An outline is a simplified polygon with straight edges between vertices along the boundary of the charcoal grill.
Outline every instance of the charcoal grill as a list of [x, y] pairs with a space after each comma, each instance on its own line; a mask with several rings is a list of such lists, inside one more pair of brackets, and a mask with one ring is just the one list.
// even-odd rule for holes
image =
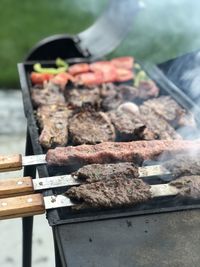
[[[112, 229], [119, 229], [117, 230], [120, 240], [121, 227], [123, 228], [122, 232], [126, 236], [126, 240], [130, 240], [130, 231], [135, 223], [140, 218], [144, 221], [154, 218], [149, 220], [157, 220], [158, 217], [162, 221], [166, 214], [162, 218], [161, 213], [175, 212], [177, 213], [170, 213], [179, 218], [178, 211], [196, 209], [200, 208], [200, 201], [178, 201], [173, 198], [167, 198], [160, 200], [154, 200], [146, 204], [139, 205], [134, 208], [105, 210], [97, 211], [86, 211], [77, 213], [63, 208], [49, 211], [47, 213], [47, 219], [52, 227], [55, 240], [56, 249], [62, 255], [55, 257], [61, 262], [56, 264], [59, 266], [78, 266], [76, 260], [71, 258], [68, 264], [68, 260], [69, 255], [73, 255], [71, 244], [74, 232], [76, 238], [78, 230], [80, 239], [88, 236], [87, 245], [92, 246], [92, 240], [101, 240], [98, 246], [105, 242], [101, 237], [109, 235], [113, 238]], [[27, 133], [27, 143], [26, 154], [43, 154], [44, 151], [38, 142], [38, 129], [34, 115], [33, 108], [30, 96], [30, 82], [28, 75], [32, 69], [35, 62], [26, 62], [18, 65], [24, 104], [24, 109], [28, 124]], [[157, 83], [161, 90], [161, 94], [170, 95], [180, 104], [187, 109], [195, 108], [196, 112], [199, 113], [199, 108], [184, 94], [160, 72], [156, 66], [148, 65], [144, 66], [144, 68], [152, 79]], [[49, 167], [43, 165], [37, 167], [38, 171], [40, 177], [54, 176], [55, 175], [64, 174], [62, 169]], [[35, 176], [35, 167], [25, 167], [25, 174]], [[56, 189], [54, 190], [45, 190], [44, 195], [50, 195], [53, 193], [63, 193], [61, 189]], [[69, 63], [88, 61], [85, 59], [81, 59], [76, 58], [72, 59], [67, 59]], [[114, 266], [111, 257], [108, 262], [106, 261], [103, 266]], [[44, 66], [52, 66], [54, 63], [50, 61], [43, 61]], [[89, 263], [90, 265], [83, 264], [83, 266], [92, 266], [91, 264], [94, 260], [95, 256], [91, 257]], [[144, 229], [145, 227], [144, 233], [148, 232], [148, 223], [146, 223]], [[80, 240], [80, 246], [83, 246], [84, 240]], [[115, 254], [119, 250], [119, 246], [116, 249], [114, 245]], [[126, 243], [127, 253], [131, 252]], [[187, 213], [183, 212], [182, 214], [187, 217]], [[84, 236], [82, 232], [82, 226], [84, 228]], [[97, 236], [95, 230], [98, 227]], [[137, 238], [139, 243], [141, 237]], [[171, 223], [168, 219], [166, 223]], [[108, 233], [108, 229], [110, 229], [111, 233]], [[68, 248], [66, 253], [64, 248]], [[110, 260], [110, 265], [105, 265], [109, 262]], [[93, 266], [102, 266], [97, 264]], [[136, 240], [134, 244], [138, 244]], [[74, 241], [78, 242], [75, 238]], [[134, 239], [134, 233], [132, 237]], [[126, 266], [130, 265], [122, 265]]]
[[[167, 262], [164, 266], [176, 266], [177, 253], [181, 258], [180, 250], [185, 251], [185, 244], [192, 244], [188, 241], [192, 236], [194, 243], [198, 243], [199, 237], [195, 222], [190, 222], [190, 216], [194, 216], [197, 223], [199, 222], [198, 211], [194, 210], [200, 208], [200, 201], [178, 201], [173, 198], [166, 198], [161, 200], [139, 205], [134, 208], [124, 209], [118, 209], [95, 211], [87, 211], [75, 213], [63, 208], [52, 210], [47, 212], [47, 218], [53, 232], [55, 248], [56, 262], [56, 267], [65, 266], [106, 266], [120, 266], [127, 267], [134, 266], [138, 267], [143, 266], [160, 266], [161, 262]], [[38, 130], [33, 111], [30, 95], [30, 82], [28, 78], [28, 74], [32, 69], [35, 60], [40, 60], [40, 62], [46, 66], [52, 66], [54, 63], [53, 59], [58, 56], [68, 59], [68, 63], [87, 61], [90, 53], [83, 51], [77, 45], [77, 39], [69, 36], [60, 36], [59, 41], [61, 45], [59, 49], [56, 53], [47, 58], [41, 56], [43, 52], [51, 42], [48, 40], [37, 47], [27, 57], [28, 61], [18, 65], [20, 79], [22, 91], [25, 115], [27, 119], [27, 128], [26, 155], [39, 154], [45, 153], [38, 142]], [[198, 115], [200, 111], [198, 107], [165, 76], [161, 72], [156, 66], [142, 64], [144, 68], [152, 79], [157, 83], [161, 90], [161, 94], [171, 95], [180, 105], [187, 109], [195, 108], [197, 122], [199, 120]], [[30, 261], [31, 257], [32, 217], [23, 219], [23, 228], [24, 232], [23, 249], [24, 254], [23, 263], [24, 267], [31, 266]], [[40, 177], [52, 176], [62, 174], [62, 169], [53, 169], [44, 165], [36, 167]], [[24, 176], [30, 175], [35, 178], [36, 170], [35, 166], [27, 166], [24, 170]], [[56, 188], [55, 190], [46, 190], [42, 193], [46, 196], [55, 193], [63, 193]], [[200, 258], [198, 254], [197, 248], [193, 245], [193, 252], [196, 258], [195, 263], [199, 262]], [[190, 263], [186, 257], [180, 260], [182, 266], [188, 266]], [[191, 235], [182, 236], [184, 230]], [[65, 55], [65, 40], [68, 48]], [[173, 243], [180, 239], [183, 240], [178, 244]], [[42, 61], [42, 59], [49, 59], [49, 61]], [[151, 261], [148, 261], [148, 257], [151, 257]]]

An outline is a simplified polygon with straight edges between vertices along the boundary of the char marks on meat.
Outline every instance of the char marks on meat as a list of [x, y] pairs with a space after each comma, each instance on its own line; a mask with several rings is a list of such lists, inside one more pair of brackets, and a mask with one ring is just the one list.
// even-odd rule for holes
[[184, 176], [174, 181], [170, 182], [170, 185], [175, 186], [179, 191], [178, 195], [186, 197], [195, 199], [199, 199], [200, 197], [200, 176]]
[[167, 121], [160, 116], [155, 113], [152, 109], [145, 105], [141, 105], [140, 108], [140, 114], [143, 120], [148, 128], [149, 129], [156, 134], [158, 138], [157, 139], [165, 140], [182, 139], [182, 138]]
[[45, 88], [41, 89], [35, 88], [33, 88], [31, 92], [31, 97], [33, 102], [33, 106], [38, 107], [42, 105], [59, 104], [65, 105], [65, 100], [64, 96], [60, 91], [58, 86], [52, 84], [48, 84]]
[[133, 163], [127, 162], [123, 163], [107, 164], [95, 164], [87, 165], [79, 169], [77, 172], [73, 173], [78, 179], [86, 181], [88, 183], [96, 182], [98, 181], [111, 179], [117, 177], [119, 177], [125, 179], [134, 179], [139, 177], [138, 166]]
[[96, 87], [92, 89], [84, 88], [81, 89], [75, 88], [67, 90], [65, 94], [66, 100], [68, 104], [74, 107], [79, 107], [77, 108], [83, 107], [90, 106], [98, 109], [100, 105], [101, 100], [100, 97], [100, 93], [99, 88]]
[[[107, 91], [107, 95], [106, 93], [104, 93], [104, 98], [102, 101], [102, 106], [103, 110], [107, 111], [111, 110], [116, 109], [123, 103], [129, 101], [133, 101], [136, 97], [137, 99], [138, 89], [131, 86], [126, 85], [116, 86], [115, 89], [115, 93], [113, 89], [113, 88]], [[105, 90], [103, 91], [105, 92]], [[110, 92], [112, 93], [109, 93]]]
[[113, 126], [110, 121], [110, 120], [106, 114], [102, 112], [88, 111], [84, 111], [76, 114], [70, 119], [69, 126], [69, 130], [73, 144], [77, 145], [78, 144], [94, 144], [109, 141], [114, 141], [115, 139], [115, 131]]
[[130, 180], [132, 179], [114, 178], [116, 179], [105, 180], [89, 184], [86, 184], [75, 187], [70, 188], [66, 193], [67, 196], [71, 198], [76, 200], [80, 200], [89, 205], [93, 207], [97, 207], [101, 208], [129, 206], [133, 206], [138, 203], [144, 202], [152, 198], [151, 197], [150, 186], [142, 181], [143, 180], [138, 179]]
[[144, 102], [144, 105], [148, 107], [153, 110], [156, 114], [160, 116], [167, 121], [176, 125], [180, 118], [185, 112], [185, 110], [181, 107], [178, 104], [178, 103], [169, 96], [160, 96], [160, 97], [153, 99], [148, 100]]
[[[108, 113], [111, 120], [111, 121], [115, 127], [116, 132], [117, 136], [117, 141], [127, 141], [140, 140], [144, 138], [145, 134], [147, 131], [146, 126], [141, 119], [139, 114], [132, 114], [129, 112], [125, 112], [117, 110], [115, 110]], [[155, 139], [155, 137], [152, 133], [152, 139]]]
[[167, 169], [172, 173], [173, 177], [176, 177], [188, 175], [196, 175], [200, 174], [200, 155], [199, 153], [193, 156], [188, 153], [185, 155], [181, 155], [183, 154], [177, 155], [171, 159], [163, 163], [163, 166]]
[[40, 127], [42, 130], [39, 139], [40, 144], [44, 147], [47, 148], [51, 148], [57, 146], [64, 146], [67, 144], [68, 140], [68, 119], [72, 112], [72, 111], [67, 108], [66, 106], [60, 105], [45, 105], [40, 107], [39, 107], [37, 111], [37, 117]]
[[182, 152], [183, 153], [191, 149], [200, 149], [200, 141], [176, 140], [154, 140], [152, 141], [145, 141], [123, 142], [106, 142], [94, 145], [82, 145], [74, 147], [73, 146], [63, 147], [58, 147], [54, 149], [49, 149], [46, 155], [46, 159], [49, 165], [64, 166], [75, 166], [77, 170], [80, 167], [84, 165], [97, 163], [102, 164], [106, 163], [127, 162], [138, 162], [140, 163], [145, 160], [151, 160], [155, 159], [162, 154], [168, 155]]

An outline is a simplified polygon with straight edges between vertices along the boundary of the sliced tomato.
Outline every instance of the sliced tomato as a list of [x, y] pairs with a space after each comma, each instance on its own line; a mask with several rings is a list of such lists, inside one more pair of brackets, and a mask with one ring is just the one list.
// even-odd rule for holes
[[118, 57], [120, 58], [116, 58], [111, 60], [111, 64], [118, 68], [133, 69], [134, 62], [134, 58], [132, 57]]
[[51, 82], [55, 84], [60, 85], [61, 88], [63, 89], [65, 87], [69, 80], [74, 81], [74, 77], [68, 73], [67, 72], [63, 72], [63, 73], [58, 74], [51, 79]]
[[117, 72], [117, 76], [116, 81], [118, 82], [122, 82], [130, 80], [134, 78], [134, 75], [132, 71], [127, 69], [119, 68], [117, 68], [116, 71]]
[[80, 64], [75, 64], [71, 66], [68, 68], [68, 72], [72, 75], [77, 75], [77, 74], [89, 72], [90, 66], [89, 68], [89, 64], [85, 63], [78, 63]]
[[88, 86], [98, 85], [102, 83], [103, 81], [103, 76], [101, 72], [86, 72], [88, 73], [83, 73], [75, 76], [75, 79], [76, 83], [81, 84]]
[[117, 75], [115, 66], [113, 66], [110, 62], [106, 61], [99, 61], [101, 62], [97, 62], [90, 64], [90, 70], [95, 72], [99, 71], [102, 72], [103, 76], [103, 83], [112, 82], [114, 82], [116, 79]]
[[30, 77], [33, 84], [42, 84], [46, 81], [48, 81], [55, 76], [53, 74], [43, 73], [31, 72]]

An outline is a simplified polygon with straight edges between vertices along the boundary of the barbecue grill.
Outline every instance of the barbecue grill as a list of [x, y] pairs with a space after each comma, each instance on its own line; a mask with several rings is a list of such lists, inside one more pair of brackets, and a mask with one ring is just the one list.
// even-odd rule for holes
[[[185, 231], [195, 235], [196, 238], [194, 242], [197, 242], [198, 235], [194, 225], [190, 225], [187, 221], [190, 217], [186, 211], [200, 208], [200, 202], [192, 200], [176, 200], [172, 197], [165, 198], [151, 201], [146, 204], [141, 204], [132, 208], [101, 210], [88, 210], [77, 212], [64, 208], [51, 210], [47, 212], [47, 219], [53, 231], [56, 257], [56, 266], [160, 266], [160, 262], [168, 262], [164, 266], [175, 266], [174, 255], [171, 250], [178, 251], [171, 242], [182, 238], [182, 244], [177, 245], [178, 249], [184, 249], [184, 245], [189, 243], [182, 235], [182, 229], [179, 228], [179, 224], [183, 223], [182, 227], [185, 227]], [[65, 36], [60, 36], [55, 40], [61, 44], [60, 50], [56, 49], [55, 53], [48, 57], [43, 54], [45, 49], [49, 46], [50, 52], [54, 47], [49, 39], [42, 43], [33, 50], [27, 57], [28, 61], [19, 64], [18, 67], [23, 97], [24, 110], [27, 121], [26, 155], [41, 154], [45, 152], [38, 142], [38, 127], [34, 116], [34, 112], [30, 95], [30, 86], [29, 73], [33, 68], [33, 64], [39, 60], [45, 66], [54, 66], [54, 59], [58, 56], [65, 58], [69, 64], [81, 62], [87, 62], [101, 55], [91, 57], [91, 52], [81, 48], [80, 40], [75, 37]], [[154, 80], [161, 90], [161, 95], [169, 95], [177, 101], [183, 108], [195, 110], [195, 116], [198, 123], [198, 115], [200, 111], [193, 101], [188, 97], [174, 84], [155, 66], [141, 63], [142, 66], [148, 74], [151, 79]], [[31, 243], [32, 227], [32, 217], [23, 219], [24, 225], [24, 266], [30, 266], [31, 250], [25, 244]], [[41, 165], [37, 167], [39, 177], [46, 177], [64, 174], [66, 170]], [[24, 167], [24, 176], [30, 176], [35, 177], [36, 169], [33, 165]], [[57, 189], [43, 191], [44, 196], [63, 193], [64, 189]], [[163, 250], [163, 254], [156, 253], [152, 248], [155, 241], [157, 249], [161, 246]], [[198, 222], [197, 212], [194, 210], [190, 212]], [[151, 265], [148, 264], [148, 259], [152, 254], [156, 257], [151, 261]], [[166, 242], [163, 246], [163, 239], [161, 237], [161, 233], [166, 237]], [[183, 266], [188, 266], [188, 261], [184, 257], [185, 265], [180, 261]], [[68, 51], [65, 55], [65, 44], [67, 44]], [[151, 236], [158, 235], [156, 240]], [[199, 262], [199, 257], [195, 262]], [[159, 228], [159, 232], [155, 231]]]

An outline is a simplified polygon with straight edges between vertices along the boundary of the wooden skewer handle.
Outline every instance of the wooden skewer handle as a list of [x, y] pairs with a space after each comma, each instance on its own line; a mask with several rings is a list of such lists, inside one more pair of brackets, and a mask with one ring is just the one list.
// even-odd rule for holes
[[0, 155], [0, 172], [13, 171], [22, 169], [22, 156], [19, 154], [15, 155], [10, 155], [6, 156]]
[[44, 203], [43, 196], [42, 194], [32, 194], [30, 195], [20, 196], [9, 198], [0, 199], [0, 220], [5, 219], [21, 217], [31, 216], [45, 213], [45, 207]]
[[31, 177], [23, 177], [19, 178], [5, 179], [0, 179], [0, 198], [12, 197], [16, 196], [21, 195], [33, 194], [34, 192], [33, 184], [32, 179]]

